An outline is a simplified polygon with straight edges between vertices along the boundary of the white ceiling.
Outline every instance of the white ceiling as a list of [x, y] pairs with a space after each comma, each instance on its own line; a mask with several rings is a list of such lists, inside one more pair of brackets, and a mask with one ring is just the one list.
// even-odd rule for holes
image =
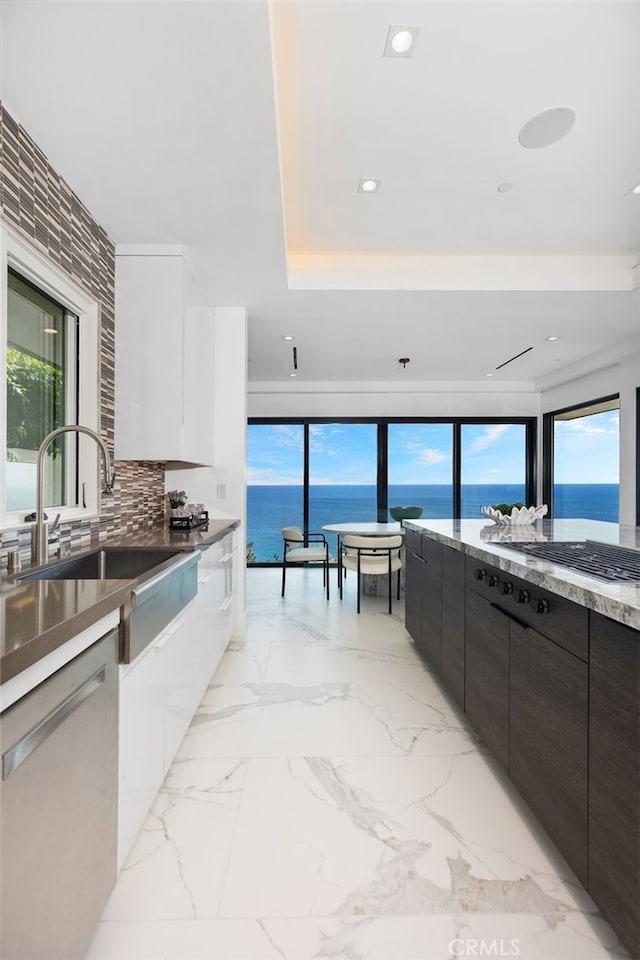
[[[257, 0], [78, 0], [1, 0], [1, 96], [8, 109], [26, 128], [116, 243], [182, 243], [213, 304], [248, 306], [250, 382], [280, 382], [292, 389], [311, 382], [475, 381], [494, 370], [493, 386], [540, 381], [620, 342], [640, 341], [640, 290], [633, 291], [633, 266], [640, 256], [640, 196], [627, 195], [640, 176], [640, 3], [611, 0], [529, 0], [414, 2], [379, 0]], [[518, 142], [518, 131], [533, 115], [554, 106], [570, 106], [578, 119], [567, 137], [545, 149], [525, 150]], [[421, 25], [414, 58], [383, 58], [382, 50], [390, 23]], [[291, 383], [291, 347], [280, 338], [294, 334], [299, 356], [299, 379]], [[361, 176], [381, 178], [379, 195], [355, 192]], [[494, 367], [530, 346], [535, 349], [498, 372]], [[506, 194], [496, 188], [505, 181], [514, 185]], [[396, 360], [412, 357], [406, 372]]]

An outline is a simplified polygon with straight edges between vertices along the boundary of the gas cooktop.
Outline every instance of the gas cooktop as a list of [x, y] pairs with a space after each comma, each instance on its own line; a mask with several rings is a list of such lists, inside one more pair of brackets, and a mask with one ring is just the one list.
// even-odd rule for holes
[[551, 542], [511, 542], [502, 544], [505, 549], [513, 549], [537, 558], [545, 560], [577, 570], [590, 576], [614, 582], [640, 583], [640, 551], [629, 548], [587, 540], [583, 541]]

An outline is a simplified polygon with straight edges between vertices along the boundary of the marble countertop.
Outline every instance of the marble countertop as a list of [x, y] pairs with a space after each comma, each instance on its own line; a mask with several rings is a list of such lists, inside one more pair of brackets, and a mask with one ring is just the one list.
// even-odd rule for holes
[[529, 526], [508, 528], [481, 520], [404, 520], [403, 525], [406, 529], [429, 536], [468, 555], [528, 581], [624, 624], [640, 630], [640, 583], [611, 582], [592, 577], [569, 568], [508, 549], [508, 541], [543, 540], [550, 542], [592, 540], [640, 550], [640, 528], [584, 519], [540, 520]]
[[[85, 629], [125, 603], [136, 580], [48, 580], [20, 581], [13, 578], [6, 578], [0, 582], [0, 684], [31, 666]], [[105, 546], [172, 548], [187, 551], [210, 546], [239, 525], [239, 521], [232, 518], [214, 519], [205, 526], [189, 530], [172, 530], [165, 524], [151, 525], [143, 531], [121, 533], [71, 551], [65, 558], [88, 553]]]

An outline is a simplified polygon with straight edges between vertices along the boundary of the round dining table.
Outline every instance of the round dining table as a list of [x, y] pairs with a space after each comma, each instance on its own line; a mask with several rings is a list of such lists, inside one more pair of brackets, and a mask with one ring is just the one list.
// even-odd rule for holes
[[337, 535], [337, 563], [338, 588], [342, 581], [342, 566], [340, 562], [340, 545], [341, 537], [345, 535], [368, 536], [388, 536], [399, 535], [404, 536], [406, 531], [399, 522], [386, 522], [355, 521], [333, 524], [327, 524], [322, 527], [323, 532]]

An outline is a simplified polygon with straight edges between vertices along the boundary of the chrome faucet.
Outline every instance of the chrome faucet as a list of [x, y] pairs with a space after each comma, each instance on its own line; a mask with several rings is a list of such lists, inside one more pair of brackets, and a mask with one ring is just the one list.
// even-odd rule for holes
[[38, 565], [48, 562], [48, 526], [45, 522], [43, 502], [44, 496], [44, 478], [45, 456], [51, 442], [59, 436], [69, 432], [84, 434], [94, 439], [103, 455], [104, 486], [103, 492], [112, 493], [116, 473], [111, 474], [111, 469], [109, 452], [103, 439], [94, 431], [87, 427], [79, 425], [65, 425], [53, 431], [46, 436], [39, 447], [37, 461], [36, 511], [35, 516], [35, 523], [32, 529], [31, 552], [32, 562]]

